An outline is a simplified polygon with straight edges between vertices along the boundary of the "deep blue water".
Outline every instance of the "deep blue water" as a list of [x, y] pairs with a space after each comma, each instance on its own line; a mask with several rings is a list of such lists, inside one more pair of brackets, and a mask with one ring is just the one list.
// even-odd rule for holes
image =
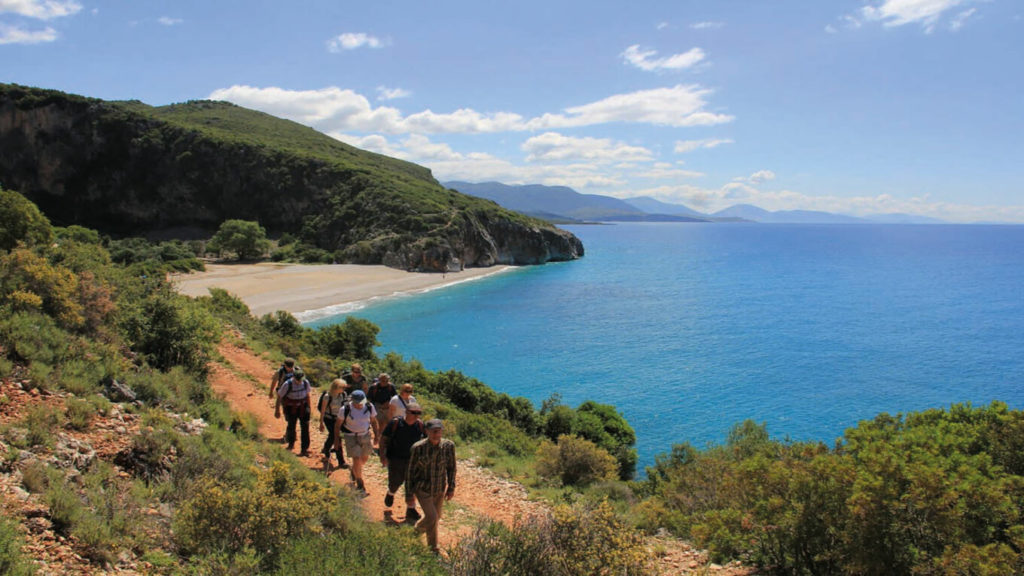
[[382, 353], [392, 349], [433, 369], [457, 369], [507, 394], [526, 396], [537, 405], [556, 391], [572, 407], [587, 399], [614, 404], [637, 431], [641, 470], [675, 442], [723, 442], [731, 426], [747, 418], [766, 423], [773, 437], [831, 442], [847, 428], [880, 412], [898, 413], [970, 401], [977, 405], [1000, 399], [1014, 408], [1024, 408], [1024, 226], [986, 226], [659, 224], [566, 227], [583, 240], [587, 255], [579, 261], [524, 268], [437, 291], [383, 301], [354, 313], [381, 326]]

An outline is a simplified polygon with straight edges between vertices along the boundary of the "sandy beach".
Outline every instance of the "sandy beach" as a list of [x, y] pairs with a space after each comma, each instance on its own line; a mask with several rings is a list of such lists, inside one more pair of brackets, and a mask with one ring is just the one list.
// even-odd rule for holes
[[207, 296], [211, 287], [221, 288], [236, 296], [248, 305], [253, 315], [259, 316], [281, 310], [292, 313], [301, 321], [324, 315], [331, 310], [341, 311], [372, 299], [425, 291], [502, 272], [511, 267], [505, 266], [466, 269], [460, 272], [442, 274], [409, 272], [381, 266], [341, 264], [321, 265], [259, 263], [255, 264], [207, 264], [205, 272], [172, 275], [171, 280], [179, 292], [192, 296]]

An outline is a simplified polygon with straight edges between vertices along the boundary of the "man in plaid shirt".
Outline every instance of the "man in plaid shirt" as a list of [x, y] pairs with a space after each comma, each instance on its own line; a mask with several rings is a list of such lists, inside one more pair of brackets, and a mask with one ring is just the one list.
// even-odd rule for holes
[[437, 526], [444, 502], [454, 497], [456, 468], [455, 446], [453, 442], [443, 438], [443, 422], [437, 418], [426, 422], [427, 438], [419, 441], [412, 446], [407, 479], [407, 485], [411, 492], [415, 494], [423, 510], [423, 516], [415, 525], [416, 532], [426, 532], [428, 545], [436, 554], [439, 550], [438, 545]]

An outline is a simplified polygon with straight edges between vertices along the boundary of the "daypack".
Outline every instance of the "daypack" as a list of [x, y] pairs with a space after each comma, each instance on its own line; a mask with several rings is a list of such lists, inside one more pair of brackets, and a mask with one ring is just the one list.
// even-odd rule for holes
[[285, 395], [281, 399], [281, 405], [288, 407], [296, 407], [304, 405], [308, 405], [308, 390], [306, 398], [297, 399], [293, 399], [288, 396], [292, 390], [292, 386], [294, 382], [294, 378], [290, 378], [287, 380], [288, 386], [288, 390]]
[[[343, 409], [343, 419], [341, 425], [341, 431], [347, 433], [352, 433], [345, 425], [349, 416], [351, 413], [351, 403], [345, 402]], [[365, 403], [364, 411], [363, 409], [364, 414], [369, 414], [372, 409], [372, 405], [368, 400]]]

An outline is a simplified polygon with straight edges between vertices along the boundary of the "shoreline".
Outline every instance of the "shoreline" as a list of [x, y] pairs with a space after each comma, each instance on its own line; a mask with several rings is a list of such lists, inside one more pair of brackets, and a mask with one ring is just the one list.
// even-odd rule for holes
[[242, 300], [256, 318], [280, 310], [289, 312], [302, 323], [363, 308], [371, 302], [406, 295], [423, 293], [483, 278], [515, 268], [511, 266], [496, 266], [485, 268], [470, 268], [458, 272], [440, 273], [409, 272], [380, 265], [327, 264], [258, 263], [254, 264], [206, 264], [206, 271], [170, 275], [169, 280], [179, 293], [194, 297], [209, 296], [209, 288], [221, 288]]

